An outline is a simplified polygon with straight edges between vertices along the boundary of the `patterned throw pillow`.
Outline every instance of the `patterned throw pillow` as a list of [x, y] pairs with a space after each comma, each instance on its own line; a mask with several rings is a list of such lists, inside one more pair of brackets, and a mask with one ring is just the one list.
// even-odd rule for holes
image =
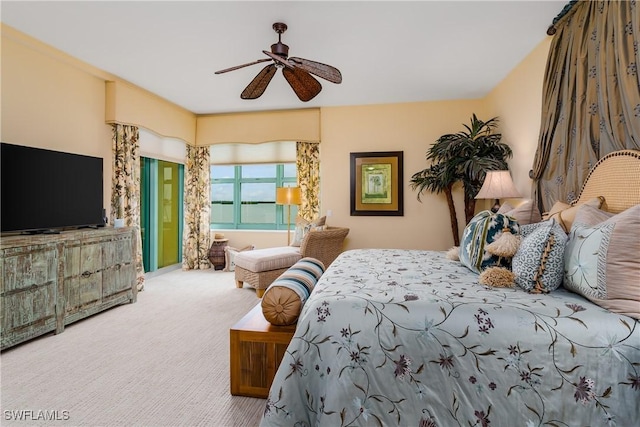
[[300, 247], [301, 244], [304, 238], [309, 231], [320, 231], [326, 229], [326, 215], [315, 220], [310, 222], [303, 218], [299, 217], [296, 218], [296, 227], [294, 237], [292, 242], [290, 246]]
[[321, 276], [325, 270], [324, 263], [314, 258], [306, 257], [301, 259], [283, 273], [268, 287], [263, 296], [261, 304], [263, 314], [266, 320], [275, 325], [283, 326], [296, 323], [304, 304]]
[[569, 240], [565, 253], [565, 266], [564, 287], [585, 297], [597, 304], [611, 311], [627, 315], [640, 320], [640, 263], [638, 259], [640, 252], [640, 204], [615, 215], [589, 206], [584, 206], [578, 211], [569, 236]]
[[516, 220], [505, 215], [486, 210], [477, 214], [469, 223], [465, 228], [462, 235], [459, 255], [461, 263], [474, 272], [479, 273], [486, 268], [492, 266], [498, 266], [509, 267], [511, 261], [507, 258], [501, 258], [491, 254], [485, 250], [485, 246], [493, 241], [502, 234], [503, 228], [509, 228], [510, 232], [515, 235], [519, 233], [519, 227]]
[[536, 293], [549, 292], [558, 288], [562, 283], [564, 272], [564, 252], [567, 242], [567, 236], [563, 229], [554, 219], [534, 224], [526, 225], [521, 228], [522, 241], [518, 250], [512, 261], [512, 270], [515, 275], [515, 282], [521, 288], [527, 291]]
[[225, 254], [225, 266], [223, 270], [226, 272], [235, 271], [235, 256], [240, 252], [249, 250], [253, 250], [255, 248], [253, 245], [249, 245], [241, 249], [239, 249], [232, 247], [227, 246], [224, 248]]

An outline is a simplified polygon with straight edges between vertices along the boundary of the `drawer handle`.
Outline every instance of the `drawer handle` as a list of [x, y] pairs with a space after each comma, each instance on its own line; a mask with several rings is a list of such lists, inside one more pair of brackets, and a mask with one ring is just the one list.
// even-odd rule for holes
[[90, 277], [92, 273], [88, 271], [86, 271], [82, 273], [82, 277], [85, 278], [89, 277], [89, 275]]

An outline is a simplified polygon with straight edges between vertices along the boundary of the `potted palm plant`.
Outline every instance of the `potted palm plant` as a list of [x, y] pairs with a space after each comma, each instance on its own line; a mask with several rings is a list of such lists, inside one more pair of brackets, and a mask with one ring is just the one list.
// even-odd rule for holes
[[475, 214], [475, 196], [481, 188], [487, 171], [492, 170], [508, 170], [507, 159], [513, 155], [511, 148], [506, 144], [501, 142], [502, 134], [493, 132], [498, 124], [498, 118], [494, 117], [487, 121], [482, 121], [473, 113], [470, 125], [464, 125], [465, 130], [452, 134], [444, 134], [427, 150], [426, 159], [431, 162], [430, 166], [412, 175], [411, 182], [411, 188], [418, 191], [417, 198], [421, 202], [421, 194], [426, 191], [445, 194], [449, 210], [452, 230], [455, 245], [459, 246], [459, 234], [458, 223], [453, 198], [453, 185], [461, 181], [464, 191], [464, 199], [465, 223], [469, 222]]

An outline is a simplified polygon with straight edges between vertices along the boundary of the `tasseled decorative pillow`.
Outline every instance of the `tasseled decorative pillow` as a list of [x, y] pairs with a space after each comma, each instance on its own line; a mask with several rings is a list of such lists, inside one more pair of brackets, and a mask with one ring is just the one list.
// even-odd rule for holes
[[474, 272], [479, 273], [486, 268], [493, 266], [499, 266], [508, 267], [510, 264], [510, 258], [502, 258], [487, 251], [486, 246], [491, 243], [503, 234], [505, 228], [515, 235], [519, 234], [519, 226], [516, 220], [503, 214], [493, 213], [490, 211], [486, 210], [477, 214], [469, 223], [465, 228], [461, 239], [460, 254], [460, 259], [461, 263]]

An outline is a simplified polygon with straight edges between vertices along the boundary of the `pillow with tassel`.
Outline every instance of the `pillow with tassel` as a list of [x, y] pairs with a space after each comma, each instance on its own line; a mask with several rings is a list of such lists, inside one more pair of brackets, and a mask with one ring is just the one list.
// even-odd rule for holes
[[562, 284], [564, 273], [564, 252], [568, 239], [567, 235], [561, 225], [553, 219], [544, 222], [522, 226], [522, 241], [518, 250], [512, 260], [512, 270], [515, 276], [515, 282], [521, 288], [531, 293], [547, 293], [556, 289]]
[[461, 263], [474, 272], [479, 274], [483, 269], [494, 266], [510, 267], [510, 258], [497, 256], [492, 254], [486, 250], [486, 246], [501, 236], [505, 228], [515, 235], [519, 234], [519, 226], [516, 220], [505, 215], [486, 210], [477, 214], [469, 223], [465, 228], [462, 235], [459, 255]]

